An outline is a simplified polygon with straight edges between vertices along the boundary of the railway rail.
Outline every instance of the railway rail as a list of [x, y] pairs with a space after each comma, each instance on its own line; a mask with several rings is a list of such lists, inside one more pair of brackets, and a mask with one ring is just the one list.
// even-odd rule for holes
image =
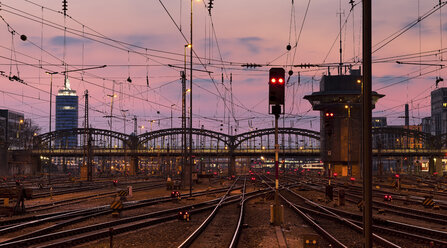
[[[64, 247], [71, 246], [103, 238], [107, 238], [114, 235], [139, 229], [178, 218], [178, 212], [186, 209], [192, 214], [194, 214], [205, 211], [211, 211], [220, 202], [225, 205], [240, 202], [241, 195], [233, 195], [225, 198], [223, 202], [221, 197], [210, 201], [159, 211], [157, 211], [146, 214], [124, 218], [118, 220], [106, 222], [73, 229], [64, 231], [54, 232], [50, 234], [45, 234], [29, 238], [25, 238], [0, 244], [0, 247], [21, 247], [38, 244], [41, 247]], [[250, 194], [256, 194], [265, 193], [266, 189], [249, 193]]]

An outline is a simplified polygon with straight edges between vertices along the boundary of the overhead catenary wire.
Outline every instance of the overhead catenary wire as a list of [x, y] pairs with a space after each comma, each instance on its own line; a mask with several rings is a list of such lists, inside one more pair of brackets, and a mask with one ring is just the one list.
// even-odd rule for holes
[[[214, 60], [217, 61], [217, 63], [213, 65], [214, 64], [207, 64], [207, 68], [211, 68], [211, 67], [215, 68], [219, 68], [219, 63], [221, 62], [218, 62], [220, 60]], [[152, 63], [151, 62], [151, 66], [166, 66], [164, 65], [152, 65]], [[303, 84], [308, 84], [306, 80], [303, 80]], [[315, 70], [320, 72], [321, 71], [325, 69], [316, 69], [318, 70]], [[138, 87], [136, 85], [132, 85], [133, 88]], [[196, 66], [199, 64], [194, 64], [194, 66]], [[229, 70], [233, 70], [233, 68], [229, 67], [232, 68]], [[139, 85], [138, 85], [139, 88], [141, 86]], [[140, 66], [144, 66], [146, 65], [142, 65]], [[307, 72], [311, 72], [310, 70]], [[291, 105], [295, 106], [294, 104]], [[174, 58], [176, 57], [174, 56], [173, 56]], [[293, 91], [293, 89], [290, 90]], [[137, 66], [139, 65], [134, 65]], [[235, 100], [237, 101], [236, 98]], [[227, 63], [226, 65], [228, 65]], [[427, 75], [429, 75], [428, 73]], [[396, 80], [395, 78], [394, 80]], [[195, 83], [194, 85], [196, 85]], [[131, 89], [133, 90], [135, 89], [133, 89]], [[220, 90], [222, 90], [221, 88]], [[246, 107], [245, 109], [247, 109]], [[82, 65], [81, 66], [82, 68]], [[236, 71], [236, 68], [235, 69]]]

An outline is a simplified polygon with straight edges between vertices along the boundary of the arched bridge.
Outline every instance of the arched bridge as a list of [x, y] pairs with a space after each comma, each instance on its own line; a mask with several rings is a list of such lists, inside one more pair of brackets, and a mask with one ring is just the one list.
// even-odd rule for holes
[[[184, 130], [180, 128], [166, 129], [143, 133], [137, 136], [101, 129], [75, 129], [56, 131], [34, 137], [33, 153], [45, 156], [83, 156], [89, 152], [97, 156], [173, 156], [182, 155], [185, 146], [189, 150], [189, 129]], [[254, 156], [274, 154], [274, 129], [265, 129], [248, 132], [233, 136], [205, 129], [192, 129], [192, 153], [199, 156], [203, 155], [214, 156], [226, 156], [233, 155]], [[295, 128], [279, 128], [280, 154], [295, 156], [318, 157], [320, 151], [319, 132]]]
[[[135, 136], [108, 130], [88, 128], [89, 129], [78, 128], [47, 133], [34, 137], [33, 153], [45, 156], [83, 156], [89, 151], [96, 156], [173, 156], [182, 155], [185, 146], [189, 150], [189, 128], [185, 132], [182, 128], [164, 129], [145, 133]], [[204, 129], [194, 129], [192, 131], [192, 153], [198, 156], [204, 155], [211, 156], [257, 156], [264, 155], [268, 156], [274, 154], [274, 128], [252, 131], [232, 136], [226, 134]], [[372, 133], [373, 153], [387, 156], [416, 156], [445, 155], [447, 151], [447, 134], [436, 136], [416, 130], [392, 127], [384, 127], [380, 128], [373, 128]], [[296, 128], [278, 128], [279, 135], [280, 153], [285, 156], [302, 157], [319, 157], [320, 151], [320, 133], [316, 131]]]

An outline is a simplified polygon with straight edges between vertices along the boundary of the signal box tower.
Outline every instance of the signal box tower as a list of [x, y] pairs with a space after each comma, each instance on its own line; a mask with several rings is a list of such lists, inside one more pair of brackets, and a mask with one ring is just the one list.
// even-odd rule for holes
[[[362, 76], [359, 70], [351, 70], [351, 74], [347, 75], [323, 76], [320, 82], [320, 91], [303, 97], [312, 104], [313, 110], [320, 111], [320, 134], [321, 138], [320, 142], [321, 156], [327, 176], [339, 175], [340, 176], [349, 176], [359, 178], [361, 174], [362, 117], [361, 112], [362, 110], [361, 99]], [[376, 92], [372, 92], [372, 108], [374, 108], [376, 102], [384, 96]]]

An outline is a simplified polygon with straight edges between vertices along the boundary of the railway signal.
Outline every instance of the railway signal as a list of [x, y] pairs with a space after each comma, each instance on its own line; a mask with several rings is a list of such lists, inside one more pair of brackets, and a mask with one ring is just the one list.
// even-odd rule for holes
[[172, 191], [171, 194], [171, 198], [179, 200], [181, 199], [181, 196], [179, 191]]
[[385, 195], [384, 196], [384, 201], [392, 201], [392, 196], [387, 194]]
[[180, 211], [177, 216], [178, 216], [178, 218], [179, 220], [188, 221], [190, 220], [190, 216], [188, 212], [189, 211]]
[[279, 154], [278, 131], [278, 120], [280, 115], [284, 113], [285, 93], [285, 70], [282, 68], [271, 68], [269, 71], [269, 114], [273, 114], [275, 117], [275, 190], [274, 203], [271, 208], [271, 222], [276, 226], [281, 225], [282, 221], [282, 208], [279, 203], [279, 198], [278, 194], [279, 188]]
[[284, 105], [285, 91], [285, 70], [282, 68], [271, 68], [269, 71], [269, 104], [272, 105]]

